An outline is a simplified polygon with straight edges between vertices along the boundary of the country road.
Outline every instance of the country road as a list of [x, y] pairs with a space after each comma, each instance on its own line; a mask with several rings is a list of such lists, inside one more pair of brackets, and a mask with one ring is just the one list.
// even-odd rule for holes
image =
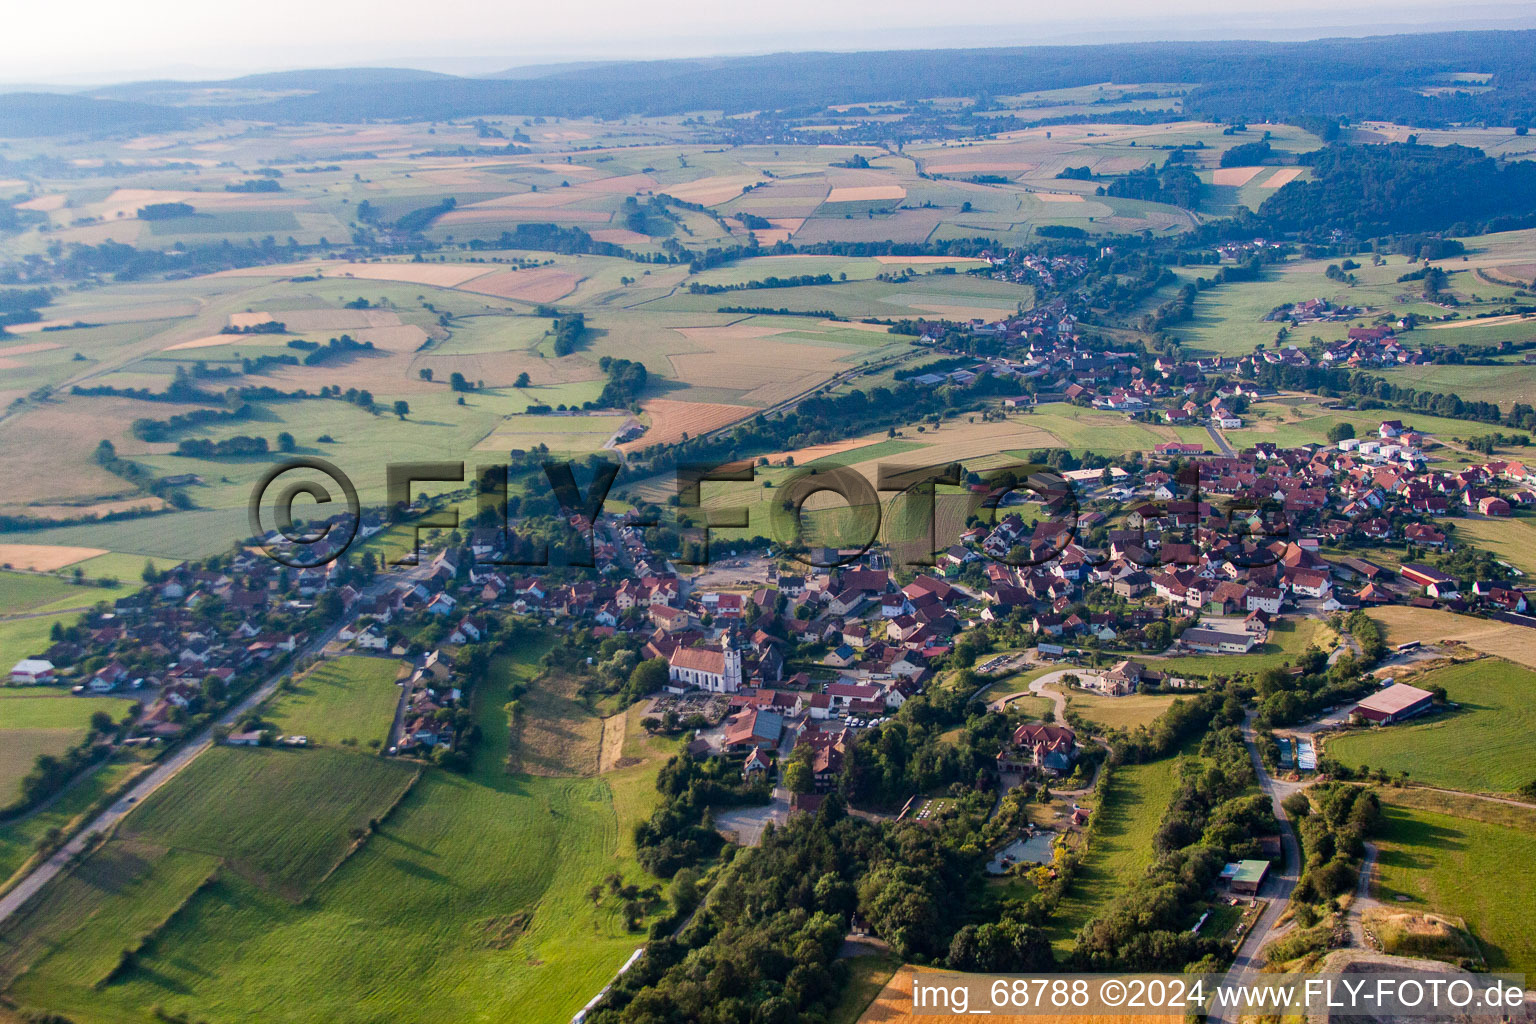
[[[1280, 823], [1284, 866], [1278, 871], [1271, 871], [1259, 896], [1269, 901], [1259, 919], [1243, 938], [1224, 982], [1229, 988], [1250, 980], [1264, 964], [1259, 953], [1275, 933], [1278, 921], [1286, 909], [1290, 894], [1296, 884], [1300, 862], [1299, 850], [1295, 836], [1281, 803], [1282, 795], [1264, 767], [1254, 740], [1253, 717], [1250, 713], [1243, 726], [1243, 733], [1258, 780], [1261, 791], [1270, 798], [1274, 814]], [[1230, 1007], [1215, 1007], [1206, 1020], [1213, 1023], [1238, 1024], [1238, 1009]]]

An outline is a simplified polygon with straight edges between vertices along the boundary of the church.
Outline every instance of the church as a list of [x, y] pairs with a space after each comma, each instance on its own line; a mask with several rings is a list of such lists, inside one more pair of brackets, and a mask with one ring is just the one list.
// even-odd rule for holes
[[692, 687], [715, 693], [735, 693], [740, 689], [742, 682], [742, 665], [740, 652], [729, 648], [723, 649], [704, 647], [678, 647], [669, 657], [669, 682], [673, 688]]

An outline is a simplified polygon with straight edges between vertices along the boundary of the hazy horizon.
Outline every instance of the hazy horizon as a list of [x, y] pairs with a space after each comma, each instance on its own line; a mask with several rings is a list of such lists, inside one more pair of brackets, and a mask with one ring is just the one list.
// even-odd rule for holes
[[[1427, 0], [1372, 0], [1344, 9], [1315, 0], [1259, 10], [1234, 8], [1223, 0], [1176, 0], [1156, 19], [1131, 0], [1103, 0], [1095, 20], [1061, 16], [1055, 5], [987, 3], [966, 9], [974, 25], [935, 24], [932, 4], [894, 0], [880, 6], [784, 0], [769, 13], [725, 9], [697, 0], [680, 0], [659, 16], [613, 0], [586, 0], [558, 11], [533, 7], [515, 13], [481, 0], [444, 0], [428, 9], [405, 0], [346, 0], [321, 7], [295, 0], [272, 0], [256, 23], [190, 0], [154, 0], [129, 7], [93, 0], [67, 0], [62, 4], [28, 6], [12, 15], [13, 30], [0, 43], [4, 86], [76, 87], [148, 79], [215, 80], [255, 73], [312, 68], [401, 67], [469, 75], [494, 73], [508, 68], [579, 61], [731, 56], [792, 50], [851, 50], [1010, 46], [1038, 44], [1248, 38], [1278, 40], [1476, 28], [1536, 27], [1536, 13], [1527, 5], [1490, 2], [1451, 11]], [[39, 45], [39, 40], [67, 39], [68, 45]]]

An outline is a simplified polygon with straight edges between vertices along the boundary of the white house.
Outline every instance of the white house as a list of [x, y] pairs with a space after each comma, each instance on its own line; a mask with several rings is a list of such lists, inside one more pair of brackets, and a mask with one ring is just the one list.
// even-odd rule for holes
[[44, 659], [25, 658], [19, 661], [10, 671], [10, 681], [12, 685], [33, 685], [53, 682], [54, 667], [52, 663]]

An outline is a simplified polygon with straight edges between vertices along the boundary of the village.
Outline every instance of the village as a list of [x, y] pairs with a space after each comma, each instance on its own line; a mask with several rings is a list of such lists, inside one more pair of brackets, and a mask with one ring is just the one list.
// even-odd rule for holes
[[[1455, 471], [1426, 468], [1423, 436], [1398, 420], [1384, 420], [1373, 438], [1283, 448], [1261, 443], [1237, 455], [1212, 455], [1172, 441], [1126, 468], [1070, 471], [999, 501], [991, 523], [976, 520], [926, 567], [894, 566], [884, 549], [756, 552], [728, 556], [729, 576], [681, 570], [649, 544], [637, 512], [602, 516], [591, 533], [599, 571], [513, 575], [502, 564], [508, 536], [491, 529], [439, 535], [417, 569], [380, 572], [372, 558], [290, 570], [248, 548], [209, 566], [183, 566], [146, 580], [144, 589], [97, 611], [10, 670], [12, 685], [66, 683], [82, 694], [127, 696], [137, 703], [126, 744], [172, 743], [272, 673], [342, 652], [407, 660], [395, 723], [376, 745], [392, 756], [438, 756], [455, 748], [475, 681], [456, 668], [457, 652], [519, 623], [580, 632], [594, 643], [616, 638], [641, 659], [665, 664], [665, 686], [647, 696], [646, 724], [657, 731], [695, 726], [691, 753], [739, 758], [745, 777], [773, 779], [801, 745], [812, 750], [812, 783], [794, 801], [808, 808], [839, 785], [844, 757], [862, 729], [878, 725], [950, 667], [968, 633], [995, 628], [1014, 652], [1007, 667], [1058, 666], [1065, 685], [1108, 697], [1201, 688], [1202, 682], [1159, 670], [1162, 657], [1237, 657], [1262, 647], [1284, 621], [1327, 618], [1390, 603], [1479, 614], [1529, 626], [1527, 596], [1512, 574], [1467, 580], [1425, 561], [1454, 552], [1453, 538], [1431, 520], [1458, 514], [1497, 518], [1535, 500], [1536, 467], [1497, 460]], [[997, 754], [999, 772], [1017, 779], [1067, 775], [1078, 752], [1073, 731], [1060, 722], [1045, 733], [1019, 731]], [[253, 712], [223, 731], [225, 742], [302, 744], [305, 738], [270, 734]], [[1364, 721], [1395, 721], [1403, 710], [1379, 714], [1362, 701]], [[361, 532], [370, 537], [385, 525], [370, 513]]]

